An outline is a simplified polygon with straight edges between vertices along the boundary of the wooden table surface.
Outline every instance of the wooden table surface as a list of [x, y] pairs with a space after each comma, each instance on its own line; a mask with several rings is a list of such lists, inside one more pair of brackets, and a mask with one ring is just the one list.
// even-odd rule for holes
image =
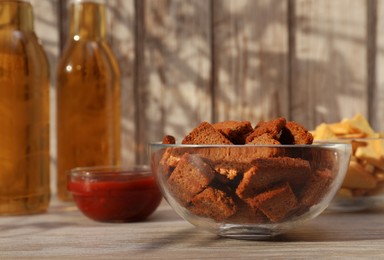
[[338, 213], [327, 211], [317, 218], [290, 232], [267, 241], [251, 241], [222, 238], [198, 229], [182, 219], [164, 202], [152, 216], [144, 222], [116, 224], [108, 223], [99, 223], [88, 219], [79, 212], [73, 204], [53, 201], [47, 213], [38, 215], [11, 217], [0, 217], [0, 259], [20, 258], [39, 259], [177, 259], [227, 258], [232, 259], [289, 259], [328, 258], [332, 257], [350, 259], [384, 259], [384, 223], [383, 212]]

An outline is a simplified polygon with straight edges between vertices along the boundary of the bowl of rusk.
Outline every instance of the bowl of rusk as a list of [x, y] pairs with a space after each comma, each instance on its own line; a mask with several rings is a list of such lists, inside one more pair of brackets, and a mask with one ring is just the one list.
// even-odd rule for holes
[[259, 122], [254, 126], [248, 121], [226, 121], [212, 124], [207, 122], [203, 122], [190, 131], [178, 144], [172, 135], [164, 137], [162, 142], [150, 144], [151, 167], [162, 193], [169, 204], [180, 216], [193, 225], [201, 229], [223, 237], [258, 240], [272, 237], [286, 232], [317, 216], [326, 209], [341, 185], [348, 167], [352, 148], [350, 143], [314, 143], [312, 134], [299, 124], [281, 117], [268, 121]]

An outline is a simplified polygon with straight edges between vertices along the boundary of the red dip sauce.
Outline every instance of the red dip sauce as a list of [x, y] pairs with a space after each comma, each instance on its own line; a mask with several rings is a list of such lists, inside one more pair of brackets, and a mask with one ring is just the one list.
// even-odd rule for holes
[[[68, 189], [73, 195], [74, 200], [80, 210], [87, 216], [93, 220], [105, 222], [130, 222], [143, 220], [153, 213], [159, 205], [162, 199], [162, 195], [153, 176], [149, 170], [117, 171], [91, 171], [80, 170], [71, 171], [68, 183]], [[87, 170], [92, 168], [83, 168]]]

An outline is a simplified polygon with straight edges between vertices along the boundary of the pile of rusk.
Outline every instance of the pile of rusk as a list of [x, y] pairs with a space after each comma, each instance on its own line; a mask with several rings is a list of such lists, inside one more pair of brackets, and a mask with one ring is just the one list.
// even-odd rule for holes
[[352, 155], [350, 165], [341, 189], [338, 195], [355, 197], [362, 196], [374, 196], [384, 192], [384, 137], [383, 133], [379, 133], [374, 131], [368, 122], [361, 114], [357, 114], [351, 119], [344, 119], [340, 122], [328, 124], [323, 123], [317, 126], [315, 130], [310, 132], [314, 135], [314, 140], [343, 140], [351, 142], [352, 146]]

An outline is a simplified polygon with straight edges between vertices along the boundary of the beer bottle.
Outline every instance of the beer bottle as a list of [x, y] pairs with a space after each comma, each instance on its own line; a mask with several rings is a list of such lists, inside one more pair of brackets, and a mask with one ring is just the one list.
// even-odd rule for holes
[[34, 31], [33, 7], [29, 1], [15, 0], [6, 1], [0, 1], [0, 215], [10, 215], [29, 214], [43, 212], [47, 209], [50, 197], [50, 179], [49, 172], [50, 168], [49, 147], [49, 66], [46, 54]]
[[57, 157], [58, 197], [62, 200], [67, 201], [72, 199], [67, 190], [67, 173], [71, 168], [105, 165], [116, 165], [120, 163], [120, 77], [118, 63], [108, 43], [107, 34], [106, 7], [104, 1], [72, 0], [69, 5], [70, 13], [69, 36], [64, 48], [57, 70]]

